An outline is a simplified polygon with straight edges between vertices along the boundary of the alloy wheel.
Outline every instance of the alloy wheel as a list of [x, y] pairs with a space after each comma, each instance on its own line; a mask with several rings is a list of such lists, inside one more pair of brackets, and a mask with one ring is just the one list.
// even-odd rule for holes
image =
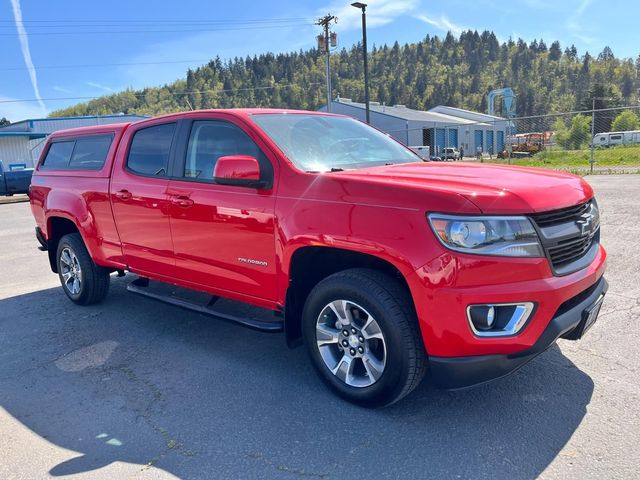
[[381, 328], [375, 318], [361, 306], [351, 300], [334, 300], [323, 308], [316, 322], [316, 339], [319, 352], [326, 367], [339, 379], [346, 384], [353, 387], [367, 387], [372, 385], [380, 379], [384, 371], [387, 353], [386, 344]]
[[62, 251], [60, 257], [60, 265], [64, 286], [73, 295], [77, 295], [81, 293], [82, 279], [82, 271], [77, 257], [71, 248], [65, 247]]

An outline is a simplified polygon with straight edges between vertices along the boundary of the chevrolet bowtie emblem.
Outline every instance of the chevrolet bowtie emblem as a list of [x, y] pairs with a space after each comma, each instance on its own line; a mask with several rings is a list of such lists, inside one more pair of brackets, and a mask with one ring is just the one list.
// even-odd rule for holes
[[592, 227], [592, 222], [593, 218], [591, 213], [583, 215], [581, 220], [577, 221], [578, 226], [580, 229], [582, 237], [583, 236], [585, 236], [591, 233]]

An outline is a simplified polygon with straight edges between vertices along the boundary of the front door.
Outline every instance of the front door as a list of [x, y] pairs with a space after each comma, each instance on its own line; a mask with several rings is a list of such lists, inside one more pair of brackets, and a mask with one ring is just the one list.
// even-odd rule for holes
[[172, 277], [174, 272], [173, 248], [169, 223], [168, 172], [177, 123], [162, 123], [136, 129], [123, 138], [117, 161], [113, 169], [110, 192], [114, 216], [126, 263], [131, 270], [137, 273], [149, 273]]
[[[169, 182], [170, 218], [176, 265], [176, 278], [207, 287], [212, 291], [225, 291], [271, 301], [276, 299], [275, 275], [276, 271], [274, 220], [275, 196], [273, 186], [274, 172], [273, 163], [251, 137], [239, 125], [223, 119], [204, 119], [191, 121], [184, 144], [177, 152], [175, 177]], [[248, 155], [257, 158], [261, 168], [261, 177], [271, 185], [263, 189], [216, 184], [213, 175], [217, 158], [229, 155]]]

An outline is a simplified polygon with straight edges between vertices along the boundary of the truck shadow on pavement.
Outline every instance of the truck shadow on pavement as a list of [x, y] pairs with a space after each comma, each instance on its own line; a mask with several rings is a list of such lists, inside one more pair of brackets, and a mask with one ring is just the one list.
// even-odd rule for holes
[[356, 477], [361, 478], [493, 478], [526, 479], [538, 476], [556, 457], [582, 421], [594, 387], [591, 380], [554, 347], [507, 379], [463, 392], [442, 392], [423, 384], [413, 394], [390, 408], [370, 411], [347, 404], [326, 390], [311, 368], [304, 349], [287, 350], [282, 334], [262, 334], [126, 293], [124, 279], [112, 279], [112, 290], [103, 305], [79, 308], [68, 301], [59, 287], [0, 300], [0, 405], [35, 434], [34, 445], [41, 439], [79, 453], [41, 473], [60, 476], [92, 471], [117, 461], [139, 465], [141, 470], [155, 467], [182, 478]]

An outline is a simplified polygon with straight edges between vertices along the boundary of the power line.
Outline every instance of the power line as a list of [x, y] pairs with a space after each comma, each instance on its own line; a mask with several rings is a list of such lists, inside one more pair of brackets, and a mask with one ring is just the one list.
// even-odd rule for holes
[[[212, 59], [202, 59], [198, 60], [184, 60], [168, 61], [146, 62], [118, 63], [88, 64], [66, 65], [58, 65], [38, 66], [36, 70], [49, 69], [65, 69], [88, 68], [110, 67], [117, 66], [127, 66], [150, 65], [177, 64], [197, 63], [204, 64], [210, 62]], [[28, 68], [23, 66], [21, 67], [14, 67], [0, 68], [0, 71], [15, 71], [28, 70]]]
[[[99, 27], [143, 27], [147, 28], [156, 27], [178, 27], [201, 26], [224, 26], [228, 25], [241, 26], [258, 26], [270, 24], [288, 26], [288, 24], [298, 24], [306, 21], [311, 22], [307, 19], [301, 18], [302, 19], [286, 20], [245, 21], [231, 22], [209, 21], [197, 21], [181, 22], [183, 21], [165, 23], [149, 22], [129, 22], [125, 23], [119, 22], [102, 21], [95, 23], [71, 23], [65, 22], [53, 24], [47, 24], [25, 25], [30, 29], [77, 28], [82, 27], [88, 27], [92, 28]], [[14, 29], [15, 25], [13, 22], [4, 24], [0, 20], [0, 28], [7, 29]]]
[[[323, 82], [311, 82], [303, 85], [299, 84], [293, 84], [275, 85], [256, 87], [250, 87], [230, 89], [220, 89], [216, 90], [212, 89], [197, 91], [168, 92], [169, 95], [174, 96], [182, 96], [196, 94], [215, 93], [213, 94], [247, 91], [255, 91], [282, 88], [288, 88], [297, 86], [302, 87], [319, 85]], [[22, 99], [0, 100], [0, 104], [29, 102], [46, 101], [71, 100], [91, 100], [106, 97], [106, 98], [118, 95], [123, 93], [127, 93], [136, 97], [144, 97], [149, 93], [137, 93], [124, 91], [106, 95], [92, 96], [62, 97], [35, 99]]]
[[[56, 20], [52, 19], [42, 20], [22, 20], [25, 25], [32, 23], [100, 23], [100, 22], [129, 24], [136, 23], [151, 23], [164, 24], [187, 23], [227, 24], [263, 23], [276, 22], [284, 22], [309, 20], [309, 17], [290, 17], [286, 18], [268, 18], [256, 19], [234, 20], [204, 20], [200, 19], [194, 20], [170, 20], [136, 19], [89, 19], [85, 20], [75, 19], [60, 19]], [[0, 20], [0, 23], [4, 23], [15, 24], [15, 20]]]
[[108, 35], [121, 34], [160, 33], [183, 33], [202, 32], [235, 31], [265, 29], [288, 28], [300, 26], [310, 26], [314, 23], [299, 23], [297, 24], [267, 25], [261, 25], [237, 27], [202, 29], [189, 29], [167, 30], [119, 30], [97, 31], [79, 31], [57, 32], [38, 32], [21, 34], [16, 32], [8, 33], [0, 33], [0, 36], [47, 36], [70, 35], [85, 35], [108, 34]]

